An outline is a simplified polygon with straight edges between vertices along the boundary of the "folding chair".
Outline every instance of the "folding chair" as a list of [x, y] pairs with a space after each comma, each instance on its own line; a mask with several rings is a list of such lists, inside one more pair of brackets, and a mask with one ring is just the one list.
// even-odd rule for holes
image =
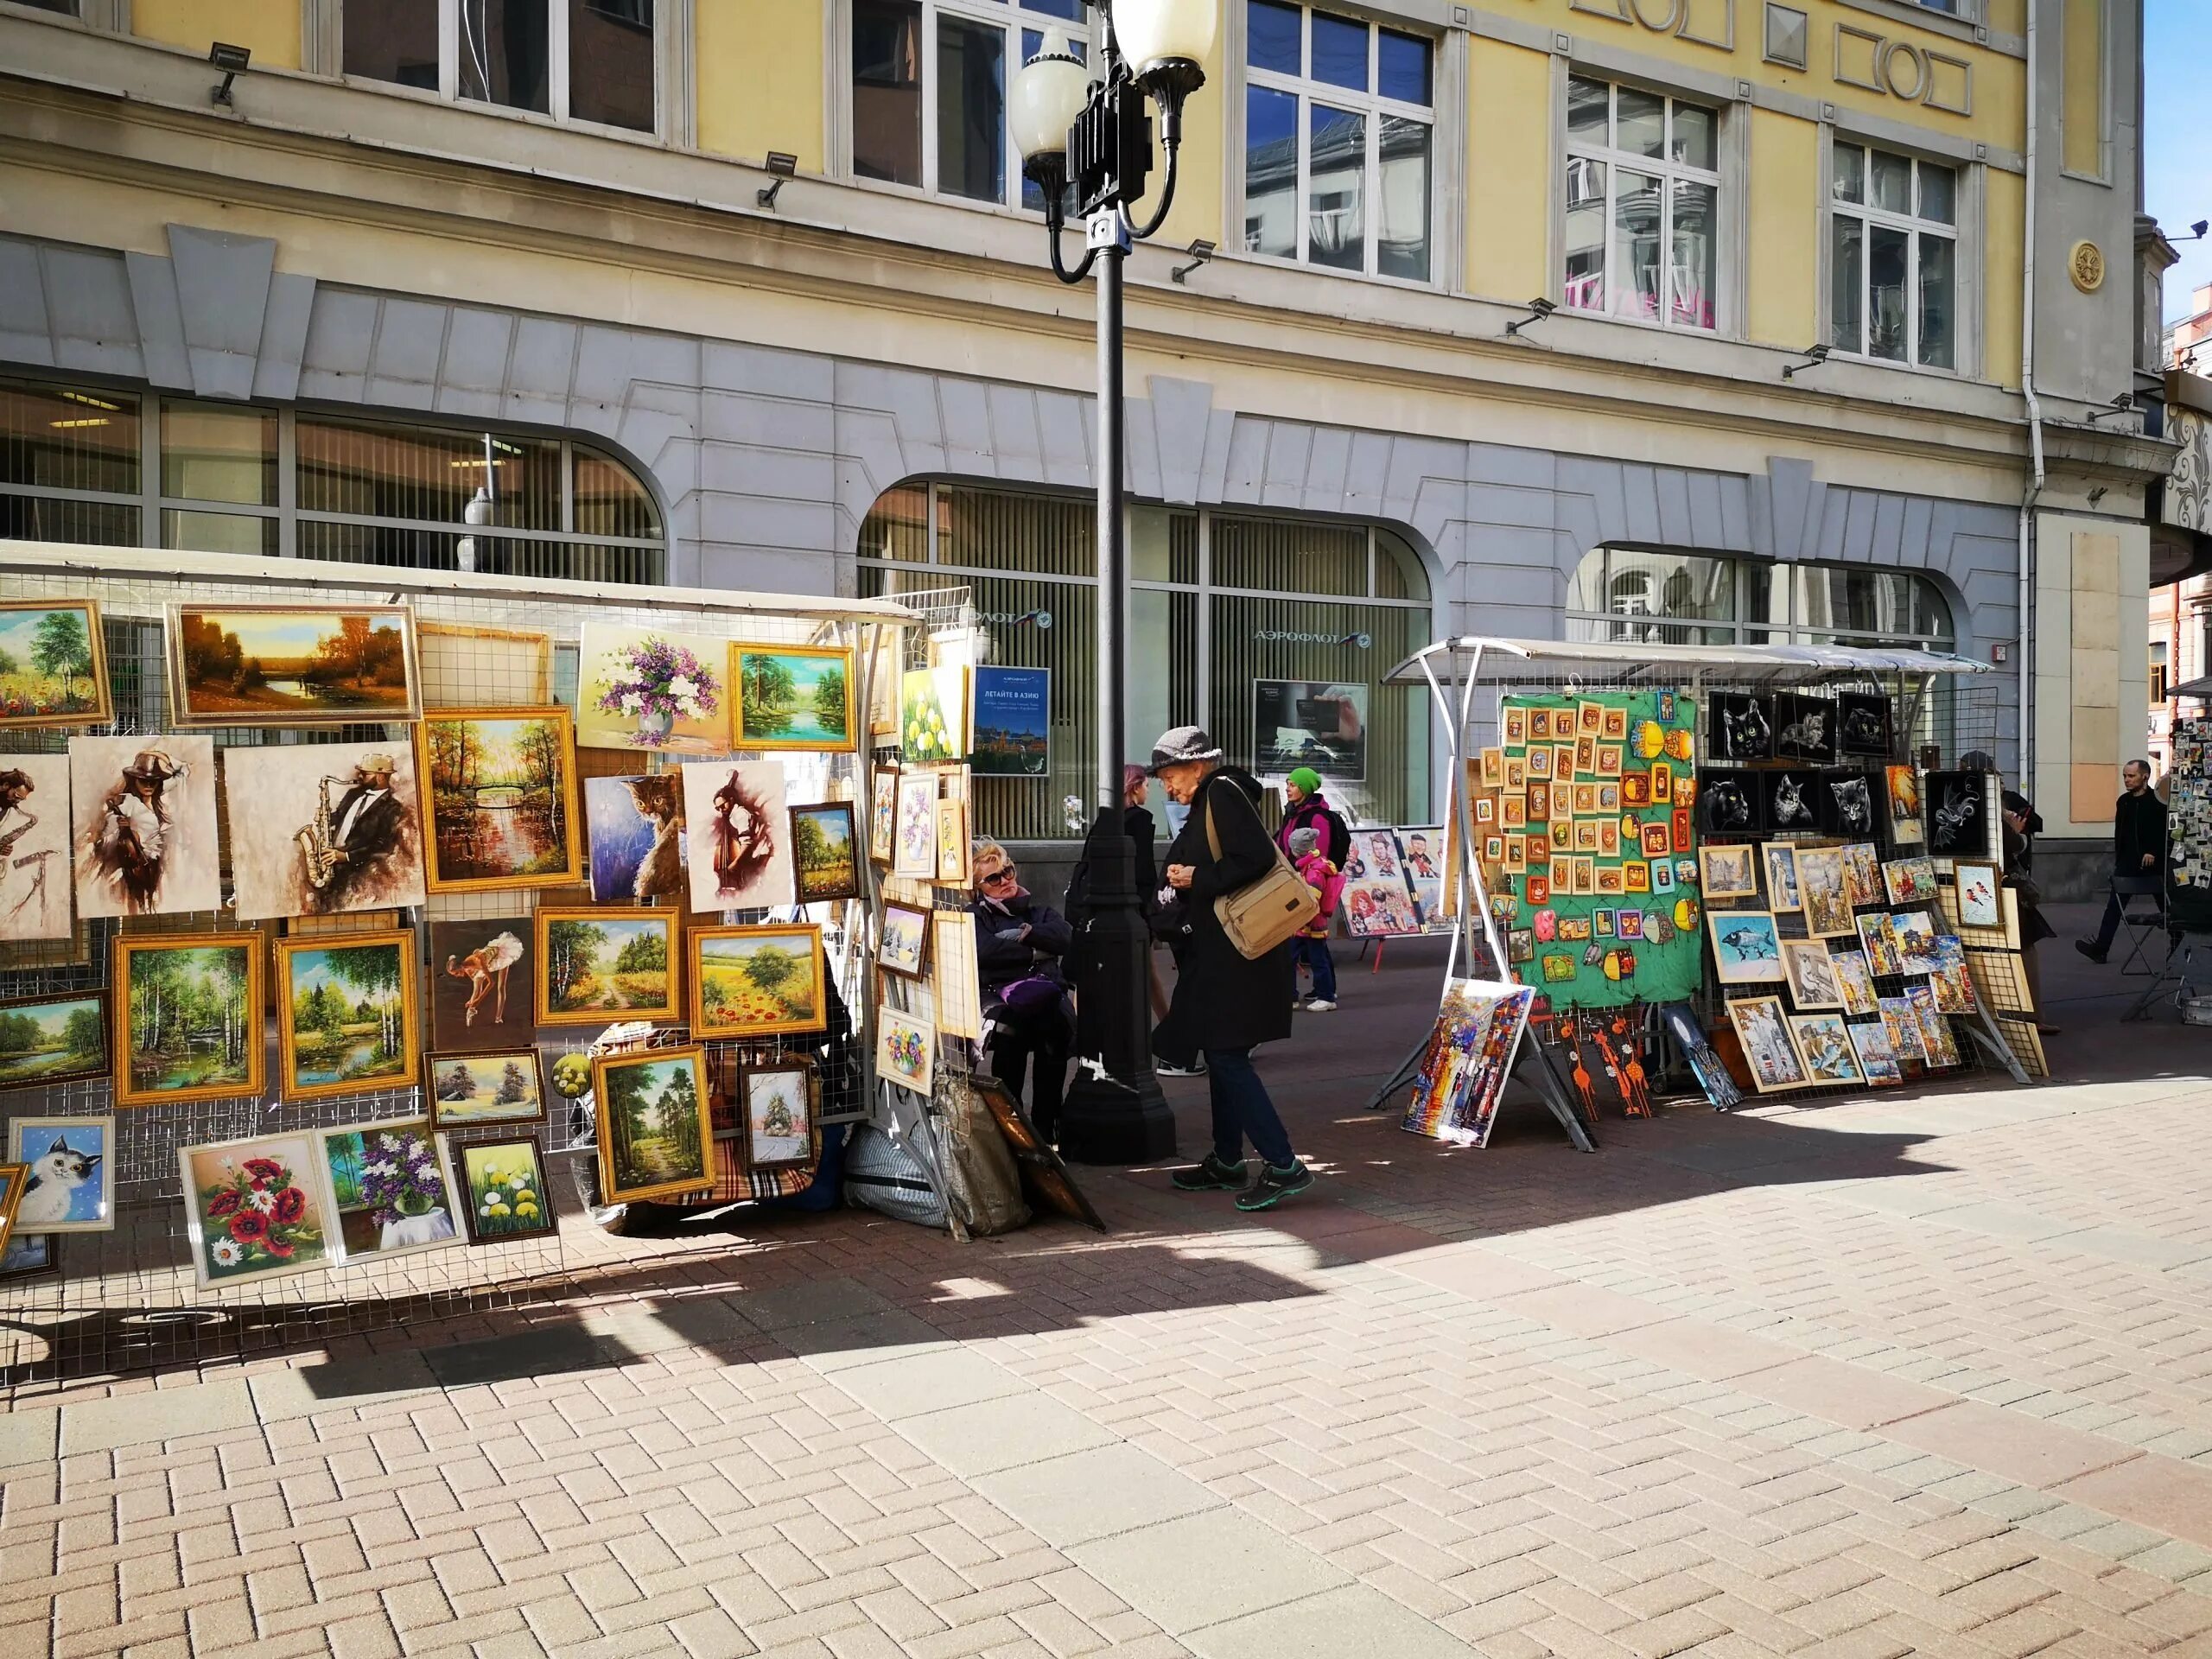
[[[2136, 877], [2115, 876], [2110, 883], [2111, 896], [2121, 905], [2121, 924], [2130, 939], [2120, 969], [2122, 976], [2156, 976], [2159, 969], [2145, 953], [2152, 938], [2167, 934], [2167, 923], [2163, 906], [2164, 881], [2158, 874]], [[2172, 950], [2169, 938], [2168, 954]]]

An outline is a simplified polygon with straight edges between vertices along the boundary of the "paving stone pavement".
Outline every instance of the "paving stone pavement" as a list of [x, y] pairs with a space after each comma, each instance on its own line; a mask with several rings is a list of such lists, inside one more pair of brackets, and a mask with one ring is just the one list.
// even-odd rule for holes
[[[590, 1271], [522, 1308], [253, 1361], [21, 1396], [0, 1418], [0, 1655], [687, 1656], [1200, 1656], [1202, 1659], [1836, 1656], [2212, 1655], [2212, 1233], [2200, 1174], [2212, 1149], [2212, 1033], [2113, 1026], [2116, 981], [2055, 975], [2059, 1078], [2031, 1090], [1979, 1086], [1604, 1124], [1600, 1153], [1578, 1157], [1534, 1109], [1515, 1109], [1484, 1153], [1407, 1137], [1358, 1103], [1433, 1007], [1435, 956], [1395, 946], [1382, 973], [1345, 963], [1344, 1006], [1262, 1059], [1321, 1189], [1265, 1217], [1168, 1190], [1162, 1171], [1092, 1172], [1085, 1185], [1115, 1230], [1105, 1238], [1054, 1222], [967, 1246], [864, 1213], [739, 1218], [706, 1237], [566, 1240]], [[1175, 1085], [1186, 1149], [1202, 1144], [1204, 1085]]]

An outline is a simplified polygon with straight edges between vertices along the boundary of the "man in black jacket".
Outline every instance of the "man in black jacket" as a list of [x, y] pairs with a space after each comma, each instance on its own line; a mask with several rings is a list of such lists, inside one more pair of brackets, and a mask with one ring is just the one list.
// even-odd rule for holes
[[[2154, 877], [2161, 873], [2166, 842], [2166, 806], [2151, 789], [2151, 769], [2148, 761], [2137, 759], [2123, 768], [2125, 791], [2115, 803], [2113, 877]], [[2110, 896], [2096, 938], [2075, 940], [2076, 950], [2094, 962], [2103, 963], [2122, 920], [2122, 899], [2117, 893]]]

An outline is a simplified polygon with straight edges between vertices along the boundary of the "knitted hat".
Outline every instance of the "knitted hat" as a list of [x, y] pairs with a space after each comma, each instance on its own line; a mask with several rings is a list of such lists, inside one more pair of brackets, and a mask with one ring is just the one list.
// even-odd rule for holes
[[1322, 788], [1322, 780], [1319, 773], [1312, 767], [1301, 766], [1292, 771], [1287, 776], [1287, 782], [1296, 786], [1308, 797], [1319, 793]]
[[1166, 766], [1186, 763], [1222, 760], [1224, 753], [1205, 730], [1194, 725], [1176, 727], [1162, 734], [1154, 744], [1148, 771], [1155, 775]]
[[1315, 852], [1319, 844], [1319, 831], [1312, 827], [1303, 827], [1292, 831], [1288, 840], [1289, 851], [1294, 857], [1303, 858]]

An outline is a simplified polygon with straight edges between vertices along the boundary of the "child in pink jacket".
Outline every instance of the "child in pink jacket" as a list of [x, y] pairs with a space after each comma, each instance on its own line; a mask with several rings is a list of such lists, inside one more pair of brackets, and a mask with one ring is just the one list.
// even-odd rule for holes
[[1315, 917], [1301, 931], [1296, 941], [1296, 960], [1311, 969], [1313, 994], [1297, 1005], [1306, 1012], [1330, 1012], [1338, 1008], [1336, 976], [1328, 939], [1343, 884], [1338, 868], [1320, 852], [1316, 828], [1294, 830], [1288, 839], [1289, 855], [1299, 874], [1315, 893], [1320, 906]]

